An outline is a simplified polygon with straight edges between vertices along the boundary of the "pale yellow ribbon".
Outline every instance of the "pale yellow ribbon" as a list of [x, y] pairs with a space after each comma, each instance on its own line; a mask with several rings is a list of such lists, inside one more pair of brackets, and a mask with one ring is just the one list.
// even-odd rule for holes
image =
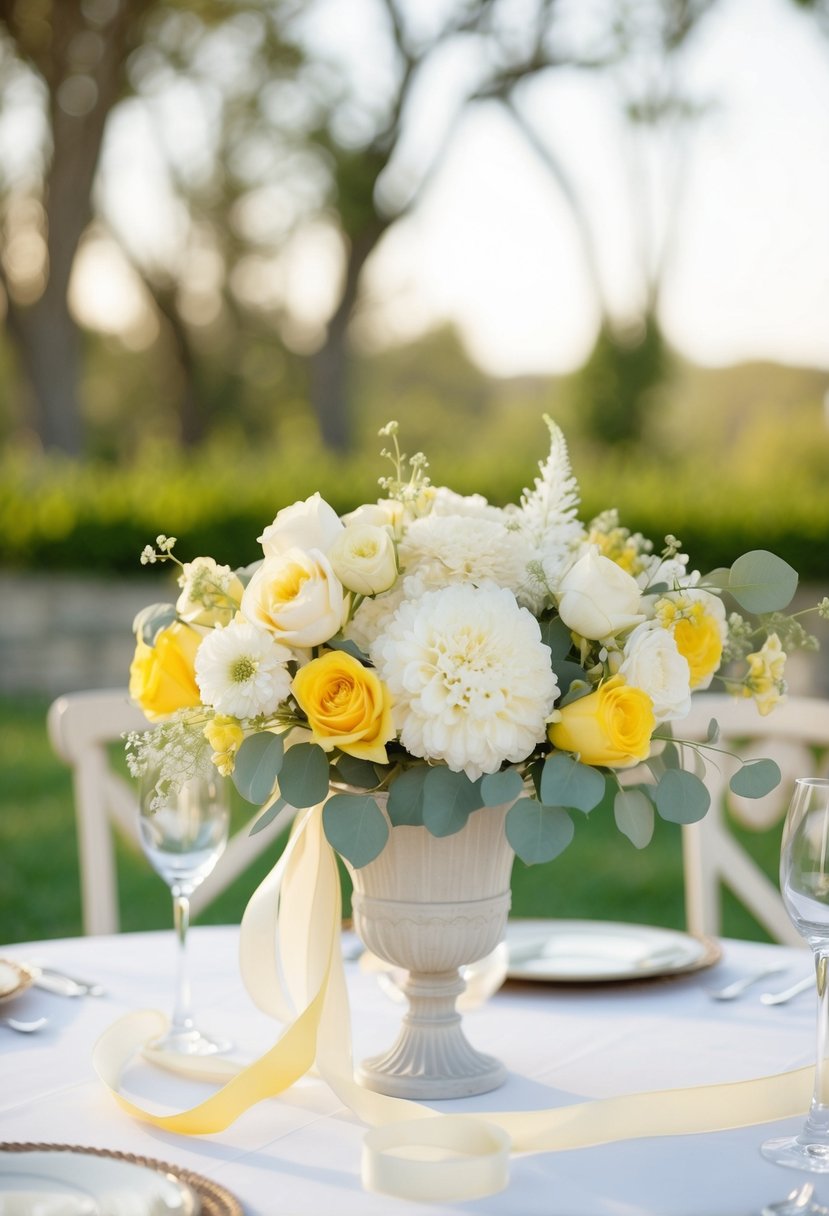
[[808, 1108], [813, 1084], [813, 1067], [748, 1081], [630, 1095], [531, 1112], [487, 1113], [485, 1117], [445, 1115], [420, 1104], [370, 1092], [356, 1083], [353, 1076], [348, 1000], [339, 941], [341, 894], [335, 854], [323, 834], [321, 805], [303, 813], [279, 861], [252, 896], [241, 924], [240, 959], [243, 982], [258, 1008], [288, 1025], [276, 1043], [254, 1063], [243, 1067], [218, 1059], [190, 1058], [183, 1061], [145, 1051], [156, 1062], [204, 1079], [223, 1081], [222, 1087], [200, 1104], [176, 1114], [158, 1115], [147, 1111], [120, 1093], [120, 1077], [128, 1061], [149, 1041], [163, 1032], [167, 1020], [160, 1014], [146, 1011], [126, 1015], [104, 1032], [93, 1050], [93, 1066], [123, 1109], [140, 1120], [179, 1134], [202, 1135], [223, 1131], [252, 1105], [283, 1092], [314, 1066], [336, 1095], [370, 1128], [364, 1142], [362, 1176], [367, 1188], [422, 1201], [469, 1199], [496, 1192], [507, 1184], [509, 1152], [559, 1151], [629, 1139], [719, 1131], [800, 1115]]

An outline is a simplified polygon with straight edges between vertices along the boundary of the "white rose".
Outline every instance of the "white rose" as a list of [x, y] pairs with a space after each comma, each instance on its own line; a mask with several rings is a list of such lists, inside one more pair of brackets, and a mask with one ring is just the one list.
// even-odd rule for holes
[[297, 502], [279, 511], [274, 520], [257, 539], [262, 545], [266, 557], [282, 554], [293, 547], [307, 550], [316, 549], [326, 554], [344, 528], [333, 508], [317, 492], [304, 501]]
[[348, 602], [342, 587], [325, 555], [318, 550], [305, 551], [298, 548], [293, 548], [282, 554], [266, 557], [243, 593], [241, 609], [248, 621], [272, 632], [279, 641], [296, 648], [312, 647], [327, 641], [339, 631], [347, 616]]
[[367, 524], [352, 524], [344, 529], [328, 553], [329, 560], [336, 575], [346, 588], [365, 596], [371, 596], [387, 590], [392, 586], [397, 576], [397, 563], [394, 543], [388, 528]]
[[372, 525], [376, 527], [390, 527], [396, 529], [403, 524], [404, 509], [401, 503], [395, 500], [385, 499], [372, 504], [364, 504], [342, 517], [345, 525]]
[[650, 621], [638, 626], [627, 640], [619, 672], [630, 686], [636, 687], [647, 693], [653, 702], [655, 716], [658, 722], [683, 718], [690, 712], [691, 704], [690, 671], [688, 663], [679, 652], [672, 634]]
[[586, 639], [599, 640], [612, 637], [642, 622], [646, 618], [642, 608], [640, 590], [634, 578], [613, 561], [599, 553], [597, 546], [593, 545], [565, 574], [559, 586], [558, 597], [558, 609], [561, 619], [568, 628]]

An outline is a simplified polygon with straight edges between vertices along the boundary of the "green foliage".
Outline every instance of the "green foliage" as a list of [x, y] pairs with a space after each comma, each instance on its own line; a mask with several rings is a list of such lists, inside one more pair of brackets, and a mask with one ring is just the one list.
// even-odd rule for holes
[[606, 324], [601, 329], [588, 360], [574, 379], [573, 390], [575, 405], [589, 436], [605, 445], [629, 445], [646, 438], [651, 417], [659, 407], [671, 369], [671, 359], [656, 318], [652, 314], [630, 332], [618, 332]]
[[662, 818], [672, 823], [685, 824], [696, 822], [704, 816], [710, 805], [710, 795], [704, 783], [692, 773], [678, 769], [671, 769], [662, 776], [654, 791], [654, 799], [657, 811]]
[[548, 807], [528, 797], [518, 801], [507, 813], [505, 828], [508, 841], [518, 856], [525, 864], [532, 865], [550, 861], [559, 856], [568, 846], [575, 836], [575, 828], [572, 820], [565, 810], [558, 807]]
[[740, 556], [734, 563], [730, 571], [727, 587], [741, 607], [752, 613], [766, 613], [784, 610], [791, 602], [797, 588], [798, 578], [797, 571], [781, 558], [765, 550], [754, 550]]
[[614, 801], [614, 818], [617, 827], [631, 842], [638, 849], [643, 849], [649, 844], [653, 836], [655, 823], [654, 806], [653, 802], [643, 791], [635, 789], [618, 789]]
[[761, 759], [745, 763], [731, 778], [729, 784], [731, 791], [738, 795], [750, 798], [762, 798], [778, 786], [781, 780], [781, 772], [777, 764], [772, 759]]
[[546, 760], [543, 766], [539, 791], [540, 801], [546, 805], [577, 809], [586, 813], [594, 809], [600, 803], [605, 791], [605, 779], [598, 770], [581, 763], [571, 756], [563, 753], [553, 753]]
[[367, 864], [379, 855], [388, 840], [389, 828], [386, 819], [375, 800], [368, 795], [336, 794], [329, 799], [323, 810], [323, 827], [329, 843], [356, 868]]
[[284, 745], [281, 736], [270, 732], [266, 732], [249, 737], [240, 746], [235, 763], [233, 779], [237, 789], [246, 800], [261, 806], [270, 796], [283, 763]]

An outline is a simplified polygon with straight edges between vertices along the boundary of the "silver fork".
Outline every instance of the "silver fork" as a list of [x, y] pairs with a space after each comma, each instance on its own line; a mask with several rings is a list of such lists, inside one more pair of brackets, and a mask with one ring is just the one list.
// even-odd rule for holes
[[39, 1030], [48, 1023], [47, 1017], [41, 1017], [33, 1021], [27, 1022], [8, 1017], [4, 1017], [0, 1019], [0, 1024], [4, 1025], [20, 1033], [32, 1033]]

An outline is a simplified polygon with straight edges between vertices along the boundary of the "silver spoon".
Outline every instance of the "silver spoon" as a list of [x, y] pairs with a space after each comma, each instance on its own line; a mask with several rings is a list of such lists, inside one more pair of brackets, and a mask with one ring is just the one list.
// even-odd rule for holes
[[712, 999], [723, 1001], [731, 1000], [737, 998], [753, 984], [758, 981], [785, 970], [783, 965], [771, 965], [749, 974], [719, 990], [709, 990], [709, 994]]
[[47, 1024], [48, 1020], [46, 1017], [41, 1017], [33, 1021], [26, 1022], [16, 1019], [8, 1017], [4, 1017], [0, 1019], [0, 1024], [7, 1026], [13, 1030], [22, 1033], [31, 1033], [40, 1029]]

